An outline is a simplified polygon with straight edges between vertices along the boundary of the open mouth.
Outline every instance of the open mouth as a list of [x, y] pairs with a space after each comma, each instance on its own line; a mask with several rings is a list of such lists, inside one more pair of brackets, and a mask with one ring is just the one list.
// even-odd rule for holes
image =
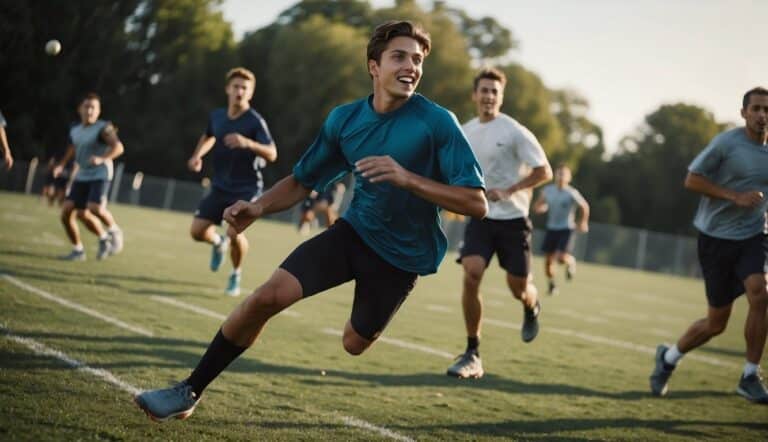
[[400, 76], [396, 79], [400, 82], [404, 84], [410, 85], [414, 85], [416, 81], [415, 77], [409, 76]]

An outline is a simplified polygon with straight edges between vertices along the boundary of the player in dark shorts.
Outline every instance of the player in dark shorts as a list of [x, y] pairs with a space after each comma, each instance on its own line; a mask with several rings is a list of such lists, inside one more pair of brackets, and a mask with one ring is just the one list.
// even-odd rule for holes
[[539, 334], [538, 318], [541, 308], [538, 292], [531, 278], [530, 257], [531, 224], [528, 218], [532, 189], [552, 178], [552, 172], [548, 160], [538, 140], [528, 129], [508, 115], [500, 112], [506, 80], [505, 74], [497, 69], [484, 69], [475, 76], [472, 98], [476, 107], [477, 117], [464, 124], [463, 129], [482, 168], [488, 190], [489, 210], [487, 218], [470, 220], [467, 224], [458, 262], [463, 266], [462, 308], [467, 339], [466, 349], [447, 370], [447, 375], [462, 378], [480, 378], [484, 373], [479, 352], [482, 318], [482, 301], [479, 289], [483, 276], [495, 254], [506, 275], [506, 282], [513, 296], [521, 302], [523, 313], [521, 337], [524, 342], [530, 342]]
[[[47, 201], [49, 206], [56, 204], [61, 206], [65, 199], [67, 191], [74, 174], [74, 167], [75, 163], [73, 159], [65, 164], [60, 174], [55, 177], [53, 173], [55, 167], [66, 152], [66, 150], [57, 149], [50, 155], [44, 185], [41, 192], [42, 199]], [[74, 127], [76, 123], [71, 126]]]
[[300, 234], [305, 236], [309, 235], [313, 221], [320, 215], [324, 216], [327, 228], [335, 223], [338, 218], [337, 208], [344, 193], [346, 188], [342, 182], [337, 182], [333, 189], [327, 189], [322, 192], [313, 191], [302, 203], [301, 208], [301, 216], [298, 227]]
[[137, 404], [154, 419], [185, 418], [191, 414], [206, 386], [255, 341], [269, 319], [296, 302], [351, 280], [356, 283], [351, 315], [344, 328], [342, 343], [347, 352], [357, 356], [374, 343], [413, 288], [418, 275], [434, 274], [445, 253], [447, 241], [439, 226], [439, 207], [481, 219], [487, 211], [480, 168], [454, 115], [414, 91], [422, 74], [422, 63], [430, 48], [429, 35], [411, 22], [388, 22], [376, 27], [368, 46], [368, 68], [373, 81], [373, 95], [334, 109], [327, 118], [316, 139], [290, 174], [253, 203], [242, 201], [227, 209], [225, 216], [232, 230], [242, 231], [260, 216], [287, 209], [300, 202], [313, 190], [322, 191], [352, 171], [356, 176], [354, 196], [349, 209], [333, 226], [305, 242], [292, 252], [271, 277], [230, 314], [190, 377], [172, 388], [144, 392], [136, 397]]
[[686, 188], [702, 195], [694, 221], [695, 227], [699, 230], [698, 253], [704, 279], [708, 308], [707, 317], [694, 322], [673, 346], [659, 345], [656, 352], [655, 366], [650, 378], [651, 393], [658, 396], [667, 395], [668, 381], [682, 357], [724, 331], [730, 316], [734, 300], [746, 292], [748, 311], [744, 332], [746, 343], [746, 361], [736, 392], [752, 402], [768, 404], [768, 391], [759, 366], [766, 343], [768, 298], [768, 222], [766, 218], [768, 187], [768, 88], [755, 88], [744, 94], [741, 113], [746, 125], [719, 133], [691, 163], [685, 182]]
[[124, 147], [117, 134], [117, 128], [109, 121], [99, 119], [101, 102], [98, 94], [88, 93], [81, 101], [78, 108], [81, 119], [80, 123], [70, 128], [69, 137], [69, 144], [65, 153], [53, 169], [54, 178], [60, 177], [70, 161], [74, 159], [77, 169], [73, 182], [62, 205], [61, 219], [67, 235], [73, 246], [72, 252], [60, 258], [71, 261], [84, 261], [86, 256], [75, 217], [81, 220], [88, 229], [99, 238], [97, 258], [102, 260], [123, 250], [123, 234], [114, 217], [107, 207], [107, 195], [113, 175], [113, 160], [124, 153]]
[[206, 132], [202, 135], [188, 164], [189, 169], [197, 173], [201, 170], [204, 156], [211, 152], [214, 171], [210, 193], [202, 199], [195, 213], [190, 229], [193, 240], [212, 244], [210, 268], [214, 272], [220, 268], [225, 253], [229, 248], [233, 269], [228, 279], [225, 293], [230, 296], [239, 296], [240, 290], [242, 262], [248, 250], [248, 242], [244, 234], [233, 232], [226, 236], [218, 234], [215, 226], [221, 225], [224, 209], [239, 200], [253, 201], [263, 190], [262, 170], [268, 162], [274, 162], [277, 158], [277, 150], [265, 121], [250, 105], [255, 86], [255, 75], [250, 71], [240, 66], [229, 71], [226, 76], [225, 89], [229, 106], [213, 110], [210, 114]]
[[[545, 236], [542, 246], [542, 251], [545, 255], [545, 273], [548, 279], [548, 294], [554, 295], [557, 291], [554, 274], [554, 262], [566, 265], [566, 279], [570, 280], [575, 276], [576, 258], [571, 254], [572, 234], [574, 230], [588, 232], [589, 206], [587, 202], [578, 190], [570, 185], [572, 173], [568, 166], [560, 165], [555, 171], [555, 183], [543, 187], [533, 207], [535, 213], [548, 213]], [[578, 222], [574, 219], [577, 208], [580, 214]]]

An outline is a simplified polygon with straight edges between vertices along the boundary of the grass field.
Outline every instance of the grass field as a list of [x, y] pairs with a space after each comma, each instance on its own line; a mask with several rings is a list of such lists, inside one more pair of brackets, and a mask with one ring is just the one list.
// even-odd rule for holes
[[[229, 267], [215, 274], [207, 270], [209, 248], [191, 241], [187, 232], [191, 215], [122, 206], [112, 207], [127, 235], [125, 252], [105, 261], [95, 261], [96, 239], [84, 232], [89, 261], [75, 264], [54, 259], [69, 250], [55, 211], [30, 197], [0, 192], [0, 440], [566, 440], [676, 440], [685, 439], [764, 440], [768, 437], [768, 407], [752, 405], [734, 393], [743, 362], [744, 298], [737, 300], [730, 328], [720, 337], [686, 358], [672, 380], [669, 398], [657, 399], [648, 395], [648, 377], [656, 344], [671, 341], [706, 310], [701, 281], [581, 264], [576, 281], [562, 285], [560, 296], [545, 297], [539, 337], [532, 344], [522, 344], [517, 327], [522, 318], [521, 308], [505, 289], [502, 274], [494, 262], [482, 286], [486, 309], [482, 348], [486, 376], [479, 380], [456, 380], [443, 373], [465, 342], [460, 304], [460, 268], [448, 256], [438, 274], [420, 279], [414, 292], [389, 327], [383, 340], [359, 358], [345, 354], [338, 335], [350, 312], [352, 288], [349, 284], [302, 302], [271, 321], [259, 342], [212, 384], [190, 420], [154, 424], [132, 404], [130, 391], [164, 386], [187, 375], [226, 315], [240, 301], [222, 295]], [[301, 239], [292, 226], [261, 221], [247, 232], [252, 247], [245, 266], [244, 287], [252, 288], [265, 279]], [[540, 261], [534, 261], [537, 280], [542, 282]]]

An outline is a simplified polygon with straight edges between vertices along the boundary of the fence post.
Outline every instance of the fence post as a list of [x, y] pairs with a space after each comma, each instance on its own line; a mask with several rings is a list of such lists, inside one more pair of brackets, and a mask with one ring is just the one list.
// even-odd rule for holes
[[169, 210], [171, 206], [172, 201], [175, 189], [175, 179], [169, 179], [167, 183], [164, 201], [163, 205], [164, 209]]
[[637, 250], [636, 261], [636, 269], [642, 269], [645, 261], [646, 251], [648, 232], [644, 229], [639, 231]]
[[139, 205], [140, 189], [142, 185], [143, 181], [143, 173], [139, 171], [134, 176], [132, 183], [132, 189], [131, 193], [130, 202], [133, 205]]
[[34, 157], [30, 162], [26, 181], [25, 186], [25, 193], [30, 195], [38, 164], [38, 158]]
[[109, 201], [111, 202], [115, 202], [119, 191], [125, 166], [123, 162], [119, 162], [116, 167], [115, 172], [112, 183], [112, 187], [110, 196]]

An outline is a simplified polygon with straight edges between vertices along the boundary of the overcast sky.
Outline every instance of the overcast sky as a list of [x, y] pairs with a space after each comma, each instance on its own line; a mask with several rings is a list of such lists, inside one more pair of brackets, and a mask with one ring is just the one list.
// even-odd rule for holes
[[[491, 16], [512, 31], [521, 47], [512, 54], [513, 59], [539, 74], [550, 88], [573, 88], [583, 95], [591, 102], [591, 117], [604, 128], [608, 148], [613, 150], [620, 138], [638, 126], [646, 115], [662, 104], [682, 101], [702, 106], [713, 112], [718, 120], [740, 122], [741, 97], [746, 90], [758, 85], [768, 87], [768, 30], [766, 24], [768, 0], [639, 0], [632, 2], [613, 0], [477, 0], [471, 2], [450, 0], [446, 4], [466, 10], [472, 17]], [[232, 24], [237, 37], [271, 23], [281, 11], [296, 3], [296, 0], [226, 0], [223, 7], [224, 15]], [[373, 0], [374, 7], [392, 6], [393, 0]], [[429, 9], [432, 1], [418, 1]]]

